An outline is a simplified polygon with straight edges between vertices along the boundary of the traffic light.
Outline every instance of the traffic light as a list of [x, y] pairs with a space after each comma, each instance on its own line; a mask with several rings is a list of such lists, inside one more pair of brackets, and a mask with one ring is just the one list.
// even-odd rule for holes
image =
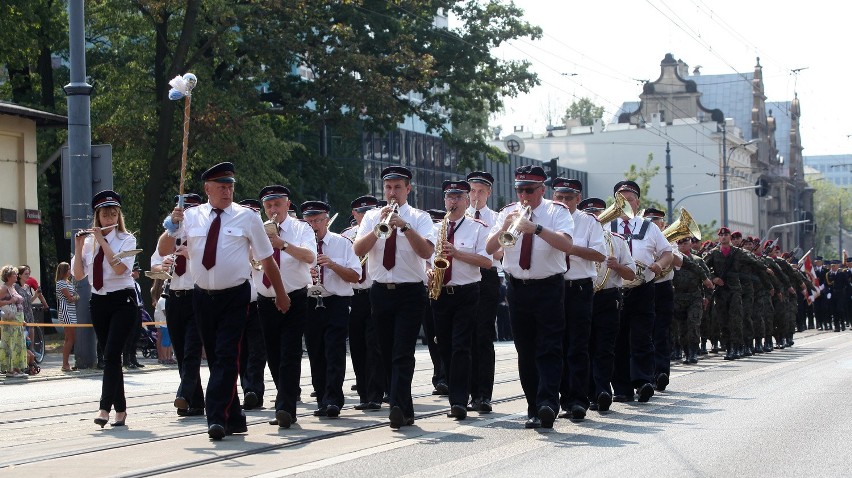
[[555, 179], [558, 175], [558, 158], [554, 158], [549, 161], [549, 175], [551, 180]]
[[813, 214], [809, 211], [803, 211], [801, 214], [801, 220], [807, 220], [808, 222], [803, 224], [803, 229], [805, 233], [812, 233], [815, 229], [815, 225], [813, 219]]
[[764, 177], [760, 177], [755, 184], [755, 194], [759, 197], [764, 197], [768, 195], [769, 191], [769, 183]]

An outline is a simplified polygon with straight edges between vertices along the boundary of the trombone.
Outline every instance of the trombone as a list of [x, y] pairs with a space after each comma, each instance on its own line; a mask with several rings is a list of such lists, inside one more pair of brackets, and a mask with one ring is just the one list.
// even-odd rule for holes
[[374, 234], [380, 239], [388, 239], [391, 235], [393, 231], [393, 227], [391, 227], [389, 223], [393, 214], [397, 213], [399, 209], [399, 205], [393, 197], [389, 204], [391, 209], [384, 219], [379, 222], [374, 228]]
[[518, 228], [522, 220], [531, 218], [532, 209], [525, 200], [518, 216], [513, 222], [508, 229], [500, 234], [498, 238], [498, 241], [503, 248], [509, 248], [514, 247], [521, 234]]

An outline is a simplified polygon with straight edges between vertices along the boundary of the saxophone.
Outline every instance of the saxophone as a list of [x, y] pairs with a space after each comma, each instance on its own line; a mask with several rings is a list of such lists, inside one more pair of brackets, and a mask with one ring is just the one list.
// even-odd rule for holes
[[449, 217], [456, 208], [452, 208], [446, 213], [441, 225], [435, 246], [435, 258], [433, 262], [434, 266], [433, 273], [429, 283], [429, 299], [436, 300], [439, 298], [444, 279], [444, 273], [450, 264], [443, 251], [443, 244], [447, 239]]

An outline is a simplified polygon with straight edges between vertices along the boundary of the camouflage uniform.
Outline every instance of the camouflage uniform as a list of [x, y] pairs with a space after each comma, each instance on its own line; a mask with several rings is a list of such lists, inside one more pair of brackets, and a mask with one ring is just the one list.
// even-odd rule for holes
[[774, 325], [775, 309], [777, 305], [777, 295], [784, 285], [778, 277], [783, 274], [773, 261], [769, 257], [758, 256], [759, 259], [767, 269], [772, 270], [772, 274], [766, 273], [768, 283], [762, 292], [755, 295], [755, 303], [756, 309], [759, 313], [763, 324], [763, 352], [771, 352], [773, 349], [772, 339], [774, 331]]
[[784, 299], [785, 305], [783, 310], [781, 329], [776, 328], [776, 340], [780, 347], [792, 345], [792, 340], [796, 325], [796, 314], [798, 310], [797, 291], [801, 289], [803, 282], [798, 272], [793, 268], [791, 264], [784, 260], [779, 258], [772, 258], [782, 271], [788, 282], [790, 287], [794, 289], [794, 293], [789, 293], [789, 290], [784, 290], [782, 295]]
[[684, 363], [697, 363], [697, 359], [699, 343], [699, 332], [703, 309], [703, 281], [709, 280], [709, 273], [698, 264], [703, 260], [695, 256], [683, 255], [683, 265], [674, 272], [673, 285], [675, 290], [673, 324], [678, 324], [680, 334], [679, 341], [685, 350]]

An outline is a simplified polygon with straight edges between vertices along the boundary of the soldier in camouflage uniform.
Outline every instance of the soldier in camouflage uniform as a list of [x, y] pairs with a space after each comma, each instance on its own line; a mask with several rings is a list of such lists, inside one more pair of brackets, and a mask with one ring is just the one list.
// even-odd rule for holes
[[748, 237], [743, 241], [744, 250], [748, 251], [762, 266], [752, 267], [751, 274], [754, 287], [754, 297], [752, 313], [752, 321], [754, 329], [754, 338], [753, 353], [772, 352], [771, 338], [774, 329], [773, 322], [774, 310], [772, 304], [772, 299], [775, 292], [780, 285], [773, 273], [769, 273], [769, 266], [766, 262], [767, 258], [756, 255], [755, 251], [759, 250], [759, 238]]
[[[741, 356], [750, 356], [753, 354], [751, 344], [753, 343], [754, 333], [753, 315], [754, 289], [752, 267], [746, 265], [740, 273], [740, 281], [742, 289], [743, 315], [743, 347], [738, 351]], [[731, 237], [732, 245], [741, 249], [749, 256], [751, 253], [742, 248], [743, 238], [741, 231], [733, 231]]]
[[776, 244], [772, 249], [770, 253], [770, 257], [779, 267], [786, 281], [786, 290], [781, 291], [781, 301], [782, 305], [780, 315], [776, 309], [776, 327], [775, 329], [776, 347], [781, 348], [787, 347], [793, 345], [792, 340], [793, 333], [795, 329], [795, 316], [797, 309], [796, 294], [796, 290], [803, 286], [803, 282], [798, 274], [789, 263], [780, 257], [780, 245]]
[[721, 227], [718, 233], [719, 245], [710, 252], [705, 259], [713, 274], [712, 282], [717, 286], [714, 299], [714, 316], [722, 325], [722, 338], [727, 347], [726, 360], [732, 360], [740, 358], [739, 350], [743, 347], [743, 325], [742, 320], [743, 310], [740, 274], [750, 264], [759, 264], [756, 260], [748, 255], [742, 250], [733, 246], [731, 242], [731, 231], [726, 227]]
[[[710, 353], [719, 353], [718, 345], [721, 332], [717, 322], [713, 314], [713, 296], [715, 289], [705, 293], [705, 297], [700, 332], [701, 333], [699, 355], [706, 355], [708, 352], [706, 343], [709, 339], [711, 346]], [[708, 272], [712, 276], [704, 260], [709, 252], [716, 245], [710, 240], [703, 242], [695, 256], [702, 258], [702, 265]]]
[[679, 342], [685, 350], [683, 364], [694, 364], [698, 363], [699, 333], [703, 309], [703, 293], [702, 286], [709, 288], [713, 287], [708, 271], [700, 266], [701, 259], [691, 254], [691, 246], [689, 237], [678, 241], [678, 249], [683, 255], [683, 262], [680, 268], [676, 268], [673, 280], [673, 286], [675, 291], [674, 304], [673, 324], [677, 322], [680, 333]]

